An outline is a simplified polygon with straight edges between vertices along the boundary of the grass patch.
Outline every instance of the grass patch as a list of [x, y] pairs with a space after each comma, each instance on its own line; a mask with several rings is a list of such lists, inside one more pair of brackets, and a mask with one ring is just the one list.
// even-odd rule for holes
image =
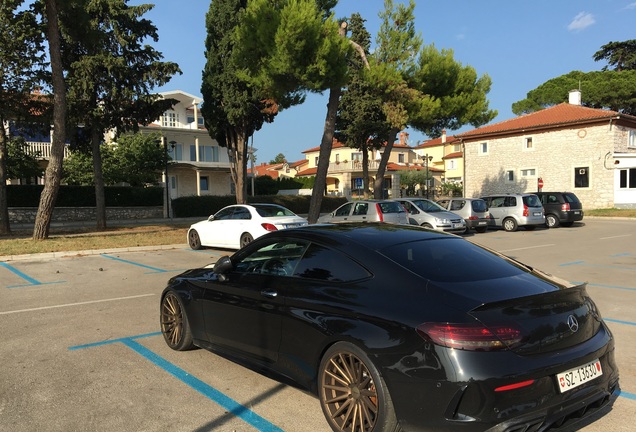
[[621, 217], [636, 218], [636, 209], [626, 209], [609, 208], [605, 209], [601, 209], [585, 210], [585, 216], [611, 217]]
[[33, 232], [16, 232], [9, 236], [0, 237], [0, 256], [71, 251], [120, 248], [143, 246], [151, 246], [177, 244], [186, 244], [187, 226], [159, 225], [152, 226], [124, 227], [109, 229], [105, 231], [95, 232], [86, 228], [80, 229], [52, 231], [48, 239], [35, 241], [31, 237]]

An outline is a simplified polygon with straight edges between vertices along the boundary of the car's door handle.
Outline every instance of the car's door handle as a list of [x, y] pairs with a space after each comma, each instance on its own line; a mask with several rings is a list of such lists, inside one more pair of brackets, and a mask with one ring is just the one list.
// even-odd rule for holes
[[266, 290], [262, 290], [264, 291], [261, 291], [261, 295], [265, 296], [266, 297], [274, 298], [278, 295], [277, 291]]

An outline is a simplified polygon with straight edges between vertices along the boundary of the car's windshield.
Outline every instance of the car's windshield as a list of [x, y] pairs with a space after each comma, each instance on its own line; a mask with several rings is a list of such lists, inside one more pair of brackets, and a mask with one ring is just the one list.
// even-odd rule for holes
[[473, 211], [478, 212], [484, 212], [488, 211], [488, 208], [486, 202], [482, 200], [476, 200], [472, 201], [472, 207]]
[[424, 200], [415, 200], [411, 202], [418, 207], [418, 208], [427, 213], [446, 211], [447, 210], [432, 201]]
[[523, 196], [523, 202], [526, 206], [531, 207], [542, 207], [542, 205], [539, 199], [536, 195], [525, 195], [527, 196]]
[[382, 213], [386, 214], [391, 213], [405, 213], [406, 211], [404, 208], [400, 203], [391, 201], [385, 201], [387, 202], [382, 202], [378, 203], [382, 212]]
[[269, 217], [286, 216], [295, 216], [295, 214], [285, 207], [273, 205], [254, 205], [255, 209], [260, 216], [265, 218]]

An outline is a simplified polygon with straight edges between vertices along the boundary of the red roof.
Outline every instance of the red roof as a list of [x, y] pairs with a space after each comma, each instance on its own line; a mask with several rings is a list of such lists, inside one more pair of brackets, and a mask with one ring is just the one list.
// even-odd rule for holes
[[[386, 171], [402, 171], [407, 170], [422, 171], [426, 170], [426, 166], [422, 165], [418, 165], [412, 164], [408, 165], [402, 165], [391, 162], [387, 163]], [[429, 166], [427, 171], [434, 172], [442, 173], [446, 171], [445, 170], [430, 166]]]
[[428, 140], [419, 145], [413, 148], [418, 149], [440, 146], [441, 145], [448, 144], [454, 142], [458, 140], [455, 135], [451, 135], [446, 137], [446, 141], [442, 143], [442, 137], [440, 137]]
[[[335, 139], [334, 138], [332, 145], [332, 150], [334, 149], [347, 147], [345, 144]], [[410, 149], [411, 147], [406, 144], [401, 143], [398, 141], [393, 144], [393, 148], [403, 148]], [[320, 146], [319, 146], [306, 150], [301, 153], [306, 153], [315, 152], [320, 150]], [[387, 143], [383, 143], [383, 147], [386, 147]], [[355, 148], [351, 147], [351, 148], [355, 150]]]
[[534, 130], [561, 128], [576, 125], [603, 122], [613, 118], [621, 118], [629, 120], [631, 122], [636, 122], [636, 117], [623, 114], [616, 111], [597, 109], [580, 106], [567, 103], [562, 103], [546, 109], [475, 129], [464, 133], [458, 134], [456, 138], [467, 139], [481, 137], [489, 135], [502, 135], [529, 131]]
[[463, 157], [463, 153], [460, 151], [461, 152], [457, 152], [451, 153], [443, 157], [442, 159], [446, 159], [461, 158]]

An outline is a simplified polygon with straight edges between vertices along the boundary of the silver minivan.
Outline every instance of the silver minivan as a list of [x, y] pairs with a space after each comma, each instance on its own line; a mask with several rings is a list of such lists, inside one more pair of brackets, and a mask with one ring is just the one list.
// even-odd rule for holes
[[491, 195], [482, 197], [488, 206], [491, 217], [491, 226], [496, 227], [502, 227], [505, 231], [512, 232], [517, 230], [519, 226], [523, 226], [527, 230], [533, 230], [539, 225], [545, 225], [545, 219], [544, 210], [540, 200], [536, 195], [524, 193], [525, 194], [507, 194]]
[[343, 204], [334, 211], [319, 218], [318, 222], [323, 223], [364, 222], [381, 222], [397, 224], [409, 224], [406, 210], [401, 204], [393, 200], [357, 200]]
[[473, 229], [480, 233], [486, 232], [490, 224], [490, 215], [486, 202], [479, 198], [449, 198], [438, 200], [437, 203], [448, 210], [464, 218], [467, 226], [467, 231]]

